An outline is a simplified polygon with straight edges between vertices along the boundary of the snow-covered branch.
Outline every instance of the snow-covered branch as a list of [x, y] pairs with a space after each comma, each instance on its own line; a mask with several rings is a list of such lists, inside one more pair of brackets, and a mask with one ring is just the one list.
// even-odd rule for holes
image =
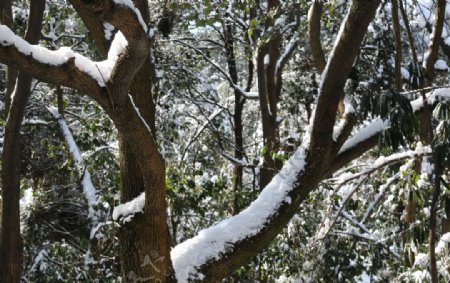
[[265, 188], [257, 199], [246, 209], [237, 215], [224, 220], [213, 226], [199, 232], [197, 236], [186, 241], [178, 245], [172, 250], [171, 255], [178, 282], [186, 282], [195, 278], [201, 279], [201, 275], [198, 273], [203, 266], [211, 260], [217, 259], [218, 255], [223, 254], [233, 248], [234, 244], [258, 234], [267, 224], [270, 220], [277, 212], [280, 206], [284, 203], [291, 203], [291, 199], [288, 194], [292, 189], [298, 175], [303, 171], [305, 164], [306, 152], [304, 148], [299, 148], [282, 169]]
[[375, 160], [371, 165], [357, 173], [351, 173], [343, 174], [339, 177], [334, 179], [336, 181], [341, 184], [343, 184], [360, 177], [364, 175], [368, 175], [389, 165], [403, 161], [407, 159], [414, 158], [431, 155], [431, 149], [427, 147], [423, 147], [415, 150], [409, 150], [404, 152], [398, 153], [393, 154], [387, 157], [382, 156]]
[[65, 47], [53, 51], [37, 45], [31, 45], [23, 39], [17, 36], [6, 26], [0, 24], [0, 62], [18, 69], [33, 76], [35, 78], [46, 82], [58, 84], [77, 89], [90, 94], [95, 98], [99, 98], [103, 92], [100, 87], [104, 86], [105, 78], [107, 78], [107, 73], [102, 73], [104, 66], [109, 64], [98, 62], [96, 63], [89, 59], [73, 51], [69, 48]]
[[[88, 169], [86, 169], [82, 172], [83, 176], [82, 181], [83, 192], [88, 204], [88, 215], [91, 220], [92, 224], [90, 237], [92, 238], [94, 235], [95, 229], [98, 223], [98, 217], [94, 207], [98, 202], [96, 194], [96, 189], [92, 182], [90, 173]], [[65, 120], [58, 112], [58, 110], [54, 107], [48, 107], [47, 109], [53, 117], [57, 120], [69, 148], [71, 155], [77, 166], [81, 168], [84, 167], [82, 155]]]

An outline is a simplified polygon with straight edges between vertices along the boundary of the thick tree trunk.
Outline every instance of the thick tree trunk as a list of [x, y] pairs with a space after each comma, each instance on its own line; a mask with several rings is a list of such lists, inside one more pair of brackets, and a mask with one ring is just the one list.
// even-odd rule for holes
[[122, 202], [130, 201], [144, 191], [146, 195], [144, 212], [134, 216], [130, 222], [122, 224], [119, 234], [119, 239], [121, 247], [121, 254], [122, 277], [125, 282], [136, 282], [136, 280], [143, 280], [161, 282], [174, 282], [174, 274], [171, 266], [170, 253], [170, 242], [167, 221], [165, 195], [165, 168], [163, 158], [159, 155], [152, 135], [137, 115], [133, 113], [133, 107], [130, 102], [119, 109], [113, 119], [121, 135], [121, 152], [120, 159], [122, 182]]
[[[3, 145], [1, 179], [3, 204], [2, 211], [2, 223], [0, 249], [0, 277], [3, 282], [20, 282], [22, 263], [22, 240], [20, 234], [20, 209], [19, 205], [20, 195], [20, 159], [21, 155], [20, 144], [20, 128], [25, 115], [25, 110], [27, 102], [31, 92], [32, 77], [21, 73], [18, 77], [17, 85], [13, 93], [14, 97], [11, 102], [5, 128], [4, 147]], [[36, 0], [31, 3], [29, 20], [25, 38], [29, 43], [36, 44], [39, 38], [42, 24], [42, 19], [45, 6], [45, 0]]]
[[[170, 236], [167, 221], [165, 193], [165, 169], [164, 160], [160, 155], [155, 142], [146, 146], [152, 149], [155, 155], [152, 160], [148, 160], [144, 168], [139, 161], [140, 150], [133, 149], [133, 142], [129, 141], [137, 137], [131, 137], [120, 134], [120, 158], [121, 180], [121, 199], [122, 203], [130, 201], [145, 191], [146, 195], [144, 214], [139, 215], [121, 227], [119, 234], [121, 253], [122, 278], [127, 282], [135, 282], [134, 280], [146, 278], [160, 282], [170, 282], [174, 280], [170, 257]], [[154, 77], [154, 65], [148, 56], [146, 61], [134, 79], [130, 89], [130, 93], [134, 103], [140, 114], [152, 132], [153, 138], [156, 134], [155, 119], [155, 107], [152, 89], [152, 81]], [[122, 111], [118, 111], [119, 116], [123, 116]], [[118, 131], [126, 134], [129, 130], [123, 131]], [[131, 122], [127, 118], [126, 123]], [[133, 111], [133, 108], [126, 111]]]

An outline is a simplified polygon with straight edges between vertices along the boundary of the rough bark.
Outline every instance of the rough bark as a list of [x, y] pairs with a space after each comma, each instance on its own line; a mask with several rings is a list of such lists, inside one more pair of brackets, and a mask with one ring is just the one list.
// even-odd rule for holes
[[[19, 73], [14, 93], [5, 127], [5, 133], [3, 150], [2, 155], [2, 164], [1, 179], [3, 204], [2, 211], [2, 223], [0, 249], [0, 278], [6, 282], [20, 282], [22, 265], [22, 241], [20, 233], [20, 208], [19, 204], [20, 196], [20, 159], [21, 155], [20, 142], [20, 128], [25, 115], [25, 110], [27, 102], [31, 92], [32, 76], [23, 73]], [[39, 39], [42, 23], [43, 14], [45, 7], [45, 0], [36, 0], [31, 3], [30, 10], [30, 16], [25, 36], [25, 40], [32, 44], [36, 44]]]
[[[130, 150], [130, 158], [126, 152], [122, 157], [123, 167], [131, 170], [136, 169], [135, 175], [139, 181], [133, 184], [131, 178], [123, 186], [123, 201], [131, 199], [144, 189], [147, 195], [144, 212], [133, 219], [131, 227], [123, 226], [124, 233], [132, 232], [122, 238], [131, 240], [122, 244], [125, 248], [122, 252], [123, 260], [132, 262], [124, 267], [124, 280], [129, 281], [158, 279], [164, 282], [174, 281], [169, 257], [165, 257], [169, 251], [169, 245], [165, 206], [164, 164], [158, 150], [153, 131], [149, 131], [144, 122], [137, 113], [128, 96], [128, 85], [133, 89], [134, 82], [129, 81], [141, 72], [132, 70], [132, 74], [122, 73], [133, 66], [140, 71], [148, 55], [143, 54], [145, 47], [150, 48], [151, 43], [141, 36], [132, 33], [124, 23], [125, 18], [132, 22], [136, 20], [133, 15], [125, 13], [120, 20], [115, 18], [120, 16], [117, 11], [124, 7], [117, 7], [110, 12], [111, 6], [102, 6], [97, 3], [104, 1], [90, 1], [98, 6], [90, 6], [98, 17], [112, 22], [117, 21], [119, 29], [122, 29], [130, 44], [122, 59], [129, 58], [128, 62], [119, 62], [116, 68], [121, 71], [111, 77], [124, 80], [108, 82], [108, 90], [90, 84], [96, 82], [87, 76], [82, 81], [83, 73], [74, 74], [76, 82], [64, 81], [63, 85], [70, 84], [77, 88], [89, 89], [88, 85], [92, 87], [90, 95], [100, 101], [111, 96], [111, 103], [102, 102], [102, 106], [110, 116], [121, 135], [121, 139], [128, 145], [121, 150]], [[307, 153], [307, 167], [297, 176], [295, 186], [289, 194], [292, 201], [283, 203], [259, 233], [252, 235], [237, 243], [230, 243], [230, 249], [201, 267], [206, 282], [216, 282], [228, 275], [236, 268], [244, 264], [262, 249], [267, 246], [288, 222], [301, 203], [321, 180], [337, 169], [337, 164], [343, 165], [366, 151], [366, 147], [358, 146], [338, 155], [335, 145], [331, 138], [337, 110], [337, 103], [368, 25], [373, 18], [380, 1], [354, 0], [345, 21], [333, 53], [333, 57], [328, 61], [327, 72], [323, 77], [310, 144]], [[270, 65], [275, 63], [279, 56], [279, 42], [271, 47], [266, 45], [261, 47], [258, 63], [258, 68], [262, 65], [263, 75], [262, 84], [258, 83], [262, 88], [276, 90], [281, 84], [265, 78], [273, 78], [274, 71]], [[5, 50], [14, 50], [14, 48], [0, 47], [0, 61], [6, 61], [20, 68], [25, 67], [5, 57]], [[145, 91], [144, 100], [137, 94], [135, 102], [144, 115], [148, 105], [140, 105], [148, 98], [149, 92]], [[272, 97], [265, 91], [263, 104], [269, 114], [267, 105], [275, 103], [275, 111], [278, 97]], [[33, 62], [32, 58], [20, 56], [17, 51], [16, 57], [26, 62], [31, 62], [30, 67], [36, 67], [39, 62]], [[267, 68], [264, 63], [264, 54], [269, 54], [270, 61]], [[269, 6], [274, 7], [279, 1], [269, 1]], [[136, 167], [129, 166], [128, 160], [134, 160]], [[142, 34], [140, 27], [136, 26], [134, 32]], [[38, 69], [26, 70], [39, 75]], [[48, 82], [54, 78], [42, 75]], [[60, 68], [62, 74], [68, 75], [64, 68]], [[368, 142], [360, 144], [368, 146], [372, 144]], [[50, 71], [60, 67], [53, 66]], [[276, 113], [271, 112], [272, 116], [276, 117]]]

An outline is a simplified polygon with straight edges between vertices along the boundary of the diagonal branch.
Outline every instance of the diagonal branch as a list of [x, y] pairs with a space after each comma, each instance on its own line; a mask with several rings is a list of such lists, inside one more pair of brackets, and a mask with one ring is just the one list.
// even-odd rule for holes
[[445, 16], [446, 4], [446, 0], [437, 0], [435, 7], [435, 17], [432, 34], [430, 36], [431, 40], [428, 49], [428, 51], [425, 57], [424, 66], [426, 70], [428, 80], [431, 81], [433, 76], [434, 70], [434, 65], [436, 61], [438, 54], [443, 28]]

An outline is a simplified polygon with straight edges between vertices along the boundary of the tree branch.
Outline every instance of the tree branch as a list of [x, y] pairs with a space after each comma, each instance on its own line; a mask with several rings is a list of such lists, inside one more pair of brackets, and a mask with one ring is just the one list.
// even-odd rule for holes
[[333, 144], [332, 135], [338, 108], [337, 106], [339, 101], [343, 96], [343, 89], [347, 78], [349, 74], [359, 50], [360, 45], [363, 39], [369, 24], [373, 18], [380, 3], [380, 0], [370, 1], [354, 0], [343, 23], [335, 45], [327, 64], [322, 74], [322, 79], [319, 90], [319, 97], [315, 113], [312, 131], [310, 149], [317, 150], [319, 154], [318, 158], [325, 161], [329, 155]]
[[313, 61], [316, 67], [321, 74], [325, 68], [326, 62], [324, 53], [322, 48], [320, 36], [321, 22], [320, 23], [322, 13], [323, 5], [322, 0], [315, 0], [312, 4], [309, 11], [308, 15], [308, 19], [309, 27], [308, 25], [309, 42], [312, 54]]
[[432, 34], [430, 36], [431, 39], [428, 50], [427, 55], [425, 55], [424, 66], [426, 70], [427, 75], [427, 79], [431, 82], [434, 72], [434, 65], [436, 61], [438, 54], [443, 28], [444, 20], [445, 18], [446, 0], [437, 0], [437, 3], [435, 5], [435, 17]]

